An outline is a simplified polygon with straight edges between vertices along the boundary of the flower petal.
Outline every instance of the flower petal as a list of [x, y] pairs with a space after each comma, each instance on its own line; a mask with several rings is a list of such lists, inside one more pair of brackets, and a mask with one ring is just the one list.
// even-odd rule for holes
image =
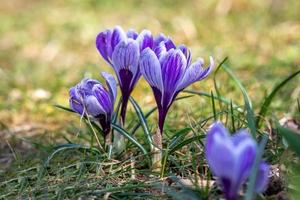
[[76, 86], [77, 88], [76, 90], [81, 97], [84, 98], [86, 96], [92, 95], [92, 89], [95, 84], [101, 84], [100, 82], [94, 79], [86, 78], [84, 79]]
[[154, 51], [158, 59], [159, 59], [164, 56], [167, 52], [164, 42], [162, 41], [159, 45], [155, 46]]
[[171, 38], [169, 38], [165, 40], [164, 43], [167, 50], [168, 51], [171, 49], [176, 49], [176, 45], [174, 43]]
[[154, 87], [160, 90], [161, 91], [163, 91], [163, 84], [161, 70], [160, 64], [155, 54], [150, 48], [146, 48], [142, 53], [140, 59], [140, 69], [141, 73], [149, 84], [150, 84], [151, 87]]
[[117, 83], [114, 77], [110, 74], [106, 72], [102, 72], [101, 75], [105, 78], [107, 86], [108, 86], [110, 93], [112, 103], [113, 101], [114, 103], [117, 95]]
[[111, 42], [110, 44], [112, 32], [111, 30], [107, 30], [103, 32], [101, 32], [99, 33], [96, 38], [96, 46], [98, 50], [104, 59], [109, 63], [111, 63], [111, 57], [112, 53]]
[[84, 108], [84, 107], [81, 100], [76, 91], [76, 89], [77, 88], [73, 87], [69, 90], [70, 99], [69, 100], [70, 108], [74, 111], [80, 114], [81, 115], [83, 114]]
[[139, 43], [140, 51], [142, 51], [146, 48], [148, 47], [152, 49], [153, 47], [153, 38], [151, 32], [148, 30], [143, 30], [138, 36], [136, 40]]
[[210, 126], [212, 127], [210, 127], [206, 137], [206, 141], [205, 148], [206, 158], [210, 158], [215, 156], [212, 154], [212, 150], [215, 146], [216, 140], [216, 138], [225, 138], [223, 139], [229, 138], [229, 134], [227, 130], [223, 125], [221, 122], [215, 122], [215, 123]]
[[202, 65], [203, 67], [203, 61], [202, 59], [198, 59], [198, 60], [188, 67], [184, 75], [180, 84], [177, 89], [177, 91], [180, 91], [187, 87], [191, 84], [197, 81], [199, 78], [203, 70]]
[[139, 52], [139, 46], [137, 42], [131, 39], [128, 39], [128, 41], [123, 41], [121, 42], [116, 46], [114, 51], [112, 55], [112, 60], [113, 66], [118, 76], [119, 76], [119, 72], [121, 69], [125, 69], [130, 71], [131, 72], [133, 76], [138, 72], [138, 65], [140, 53]]
[[268, 177], [270, 168], [268, 164], [264, 162], [261, 162], [259, 166], [257, 177], [256, 179], [255, 190], [257, 193], [261, 193], [265, 191], [267, 187], [268, 183]]
[[249, 138], [250, 139], [252, 139], [251, 135], [249, 133], [246, 129], [242, 129], [238, 131], [232, 136], [232, 141], [235, 146], [237, 146], [244, 141]]
[[126, 34], [125, 33], [121, 27], [119, 26], [117, 26], [113, 29], [111, 37], [111, 42], [110, 40], [111, 44], [112, 52], [113, 52], [116, 46], [122, 41], [126, 40], [127, 38]]
[[181, 81], [183, 75], [186, 68], [186, 59], [182, 52], [179, 50], [174, 50], [172, 49], [167, 52], [164, 56], [160, 58], [160, 60], [162, 71], [162, 77], [164, 89], [163, 94], [163, 104], [165, 107], [169, 107], [173, 98], [176, 89], [178, 85]]
[[160, 33], [159, 35], [154, 38], [154, 48], [158, 46], [161, 42], [167, 40], [168, 39], [164, 34]]
[[[93, 89], [94, 96], [95, 96], [98, 102], [101, 107], [101, 108], [104, 112], [103, 114], [107, 115], [108, 114], [112, 113], [113, 109], [113, 102], [111, 101], [111, 97], [107, 90], [102, 86], [102, 85], [98, 84], [94, 86]], [[94, 107], [93, 109], [95, 109]]]
[[184, 45], [179, 45], [177, 48], [181, 50], [185, 56], [187, 60], [187, 65], [190, 65], [191, 59], [191, 51]]
[[138, 34], [135, 30], [131, 29], [130, 28], [127, 32], [127, 37], [135, 40], [138, 36]]
[[233, 170], [235, 171], [235, 176], [231, 178], [234, 180], [236, 187], [240, 187], [243, 182], [247, 179], [250, 174], [252, 166], [253, 166], [255, 160], [257, 147], [256, 142], [250, 137], [247, 139], [245, 139], [238, 144], [235, 148], [235, 153], [237, 160], [236, 159], [236, 164]]
[[94, 117], [95, 117], [101, 114], [105, 114], [106, 113], [103, 107], [101, 106], [96, 97], [91, 95], [92, 96], [88, 96], [84, 98], [84, 100], [85, 108], [88, 114]]
[[221, 179], [227, 179], [231, 182], [235, 172], [234, 173], [233, 168], [235, 164], [234, 149], [233, 149], [229, 139], [227, 138], [223, 138], [221, 134], [216, 134], [211, 137], [213, 137], [213, 141], [210, 145], [211, 149], [208, 151], [206, 151], [206, 158], [211, 169], [214, 175], [215, 175]]
[[197, 81], [199, 81], [203, 79], [208, 76], [208, 75], [211, 71], [213, 65], [213, 61], [211, 57], [211, 63], [204, 71], [203, 67], [204, 63], [203, 59], [199, 59], [188, 67], [179, 86], [178, 85], [177, 91], [179, 91], [187, 87], [191, 84]]

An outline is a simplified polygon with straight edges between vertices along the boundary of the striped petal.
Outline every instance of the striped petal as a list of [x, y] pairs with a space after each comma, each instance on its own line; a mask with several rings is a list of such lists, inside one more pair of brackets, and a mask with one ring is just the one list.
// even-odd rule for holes
[[113, 109], [113, 102], [111, 101], [111, 97], [109, 93], [102, 85], [98, 84], [94, 86], [93, 89], [94, 96], [96, 97], [97, 101], [99, 104], [101, 109], [105, 112], [102, 113], [106, 115], [112, 113]]
[[95, 117], [101, 114], [105, 114], [106, 113], [104, 109], [100, 103], [99, 103], [97, 98], [94, 96], [88, 96], [84, 98], [84, 102], [85, 108], [88, 114], [94, 117]]
[[130, 28], [127, 32], [127, 37], [135, 40], [138, 36], [138, 34], [135, 30], [131, 29]]
[[110, 74], [106, 72], [102, 72], [101, 75], [105, 78], [107, 86], [108, 86], [111, 98], [111, 101], [114, 102], [115, 102], [117, 94], [117, 83], [114, 77]]
[[119, 74], [120, 69], [124, 69], [128, 70], [134, 75], [137, 73], [138, 69], [139, 56], [140, 56], [139, 50], [139, 46], [137, 42], [131, 39], [128, 39], [128, 41], [123, 41], [121, 42], [116, 46], [114, 51], [112, 55], [112, 60], [113, 66], [117, 74]]
[[69, 90], [69, 94], [70, 98], [69, 100], [70, 108], [74, 111], [80, 114], [81, 115], [83, 114], [84, 108], [83, 104], [79, 96], [78, 95], [75, 87], [73, 87]]
[[199, 59], [188, 67], [179, 86], [178, 86], [177, 90], [180, 91], [187, 87], [191, 84], [197, 81], [199, 81], [203, 79], [208, 76], [212, 69], [213, 65], [213, 60], [214, 59], [210, 58], [210, 65], [205, 69], [203, 68], [204, 62], [202, 59]]
[[111, 44], [112, 51], [114, 51], [114, 50], [118, 44], [122, 41], [126, 40], [127, 38], [126, 34], [125, 33], [121, 27], [119, 26], [117, 26], [113, 29], [110, 42]]
[[161, 91], [163, 91], [163, 84], [161, 70], [160, 64], [155, 54], [150, 48], [146, 48], [142, 53], [141, 55], [140, 62], [140, 69], [141, 73], [149, 84], [150, 84], [151, 87], [154, 87], [160, 90]]
[[151, 32], [148, 30], [143, 30], [138, 36], [136, 40], [139, 43], [140, 51], [142, 51], [146, 48], [148, 47], [152, 49], [153, 47], [153, 38]]
[[101, 55], [107, 62], [111, 64], [111, 57], [112, 53], [111, 42], [110, 44], [112, 32], [111, 30], [105, 30], [107, 31], [101, 32], [99, 33], [96, 38], [96, 46], [98, 50]]
[[160, 60], [162, 71], [162, 77], [164, 89], [163, 94], [163, 106], [167, 108], [168, 107], [169, 107], [173, 99], [177, 87], [181, 80], [183, 75], [186, 68], [186, 59], [182, 52], [179, 50], [174, 50], [172, 49], [167, 52]]

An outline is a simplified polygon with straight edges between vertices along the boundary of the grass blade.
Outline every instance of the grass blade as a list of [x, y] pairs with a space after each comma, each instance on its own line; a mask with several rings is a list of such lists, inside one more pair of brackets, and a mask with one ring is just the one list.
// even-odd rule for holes
[[99, 155], [100, 153], [100, 151], [98, 149], [90, 147], [85, 146], [78, 144], [62, 144], [64, 145], [60, 145], [55, 148], [55, 151], [54, 151], [49, 155], [44, 163], [44, 167], [46, 167], [50, 164], [49, 163], [56, 154], [65, 150], [76, 149], [80, 149], [91, 150], [98, 153]]
[[255, 120], [255, 116], [253, 111], [252, 104], [251, 100], [246, 90], [242, 84], [239, 80], [230, 69], [230, 68], [225, 65], [223, 65], [223, 68], [229, 75], [234, 81], [237, 85], [241, 91], [242, 92], [245, 104], [246, 112], [246, 118], [248, 123], [248, 127], [250, 128], [251, 133], [254, 138], [256, 138], [256, 131]]
[[[200, 91], [189, 90], [185, 90], [183, 91], [184, 93], [195, 94], [199, 96], [202, 96], [210, 98], [212, 98], [211, 94], [209, 93], [204, 92]], [[230, 105], [231, 104], [231, 100], [229, 100], [221, 96], [220, 97], [216, 96], [212, 97], [216, 100], [220, 101], [228, 105]], [[239, 111], [241, 111], [240, 106], [237, 105], [233, 103], [234, 108], [239, 108]]]
[[272, 91], [265, 99], [263, 103], [259, 112], [259, 114], [256, 120], [256, 126], [258, 127], [260, 126], [260, 122], [265, 116], [273, 99], [279, 90], [284, 86], [291, 80], [299, 74], [300, 74], [300, 70], [290, 75], [277, 85], [276, 85]]
[[129, 99], [133, 106], [135, 110], [137, 115], [138, 115], [140, 122], [141, 125], [144, 131], [144, 133], [146, 136], [148, 143], [150, 147], [151, 150], [153, 145], [152, 143], [153, 143], [150, 131], [145, 117], [140, 107], [135, 100], [131, 97]]
[[[228, 57], [225, 57], [218, 66], [215, 71], [213, 77], [214, 87], [218, 98], [219, 97], [220, 99], [221, 95], [221, 94], [217, 85], [217, 81], [216, 78], [217, 74], [224, 63], [227, 61]], [[220, 100], [219, 103], [220, 109], [222, 109], [222, 105]]]
[[213, 91], [211, 91], [211, 97], [212, 107], [214, 119], [214, 121], [217, 121], [217, 117], [216, 112], [215, 104]]
[[76, 113], [76, 112], [69, 108], [61, 105], [55, 104], [57, 105], [52, 105], [55, 107], [69, 112]]
[[118, 125], [114, 123], [113, 122], [112, 127], [113, 129], [117, 131], [117, 132], [121, 134], [134, 144], [136, 146], [146, 155], [148, 154], [147, 150], [134, 138], [125, 130], [121, 127]]
[[205, 138], [205, 135], [197, 135], [199, 136], [194, 136], [187, 139], [181, 142], [176, 145], [174, 145], [172, 149], [169, 150], [169, 154], [170, 154], [182, 148], [182, 147], [195, 141], [200, 141], [201, 144], [201, 139]]
[[181, 129], [181, 130], [174, 134], [174, 135], [171, 139], [169, 145], [169, 149], [171, 149], [176, 146], [176, 144], [184, 139], [185, 137], [192, 129], [188, 127], [188, 128]]

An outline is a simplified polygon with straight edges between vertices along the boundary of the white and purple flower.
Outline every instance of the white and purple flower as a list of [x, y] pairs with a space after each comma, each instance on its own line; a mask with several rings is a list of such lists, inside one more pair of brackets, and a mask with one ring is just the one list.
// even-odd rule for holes
[[159, 114], [159, 127], [161, 134], [163, 131], [163, 126], [169, 108], [179, 92], [193, 83], [201, 80], [208, 76], [211, 71], [214, 64], [213, 60], [210, 56], [210, 63], [208, 67], [204, 69], [204, 61], [200, 58], [191, 64], [191, 52], [186, 46], [182, 45], [176, 46], [170, 38], [167, 38], [162, 35], [158, 37], [157, 36], [156, 45], [153, 49], [149, 48], [146, 48], [142, 51], [140, 61], [140, 70], [142, 74], [151, 87], [153, 91], [158, 108]]
[[[249, 176], [252, 168], [254, 164], [257, 151], [257, 144], [255, 141], [246, 130], [241, 130], [236, 133], [232, 136], [230, 136], [227, 130], [220, 122], [215, 122], [211, 127], [207, 135], [205, 147], [205, 155], [208, 163], [214, 175], [218, 178], [218, 182], [221, 184], [224, 194], [225, 198], [228, 200], [236, 200], [238, 196], [238, 193], [243, 183], [245, 183]], [[261, 162], [258, 170], [258, 174], [256, 180], [256, 184], [255, 189], [257, 193], [263, 192], [266, 188], [268, 181], [269, 166], [265, 162]]]
[[96, 46], [101, 55], [113, 68], [117, 76], [120, 87], [122, 93], [122, 97], [121, 118], [123, 124], [125, 122], [126, 110], [129, 97], [141, 75], [139, 67], [140, 52], [141, 52], [146, 48], [153, 48], [155, 42], [150, 31], [144, 30], [139, 34], [133, 30], [129, 30], [126, 34], [121, 27], [117, 26], [112, 29], [108, 29], [103, 32], [99, 33], [96, 39]]
[[84, 79], [74, 87], [70, 88], [69, 93], [70, 97], [69, 101], [71, 109], [80, 114], [81, 115], [89, 116], [93, 118], [99, 122], [103, 130], [104, 136], [110, 133], [111, 127], [111, 120], [117, 93], [117, 85], [115, 80], [113, 76], [105, 72], [101, 72], [106, 81], [107, 87], [106, 89], [99, 81], [92, 79]]

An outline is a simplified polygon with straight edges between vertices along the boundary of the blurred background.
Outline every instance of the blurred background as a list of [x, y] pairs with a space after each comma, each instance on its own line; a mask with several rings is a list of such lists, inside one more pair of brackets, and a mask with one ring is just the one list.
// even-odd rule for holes
[[[213, 0], [209, 1], [199, 0], [159, 0], [155, 1], [141, 0], [126, 0], [122, 1], [112, 0], [48, 0], [1, 0], [0, 7], [0, 136], [6, 138], [17, 135], [21, 137], [47, 131], [64, 131], [67, 124], [73, 122], [78, 124], [79, 119], [53, 107], [54, 104], [68, 106], [68, 89], [79, 81], [85, 76], [100, 78], [99, 73], [103, 70], [112, 72], [111, 68], [104, 61], [100, 56], [95, 46], [95, 40], [97, 33], [118, 24], [126, 30], [132, 28], [138, 31], [149, 28], [155, 35], [161, 32], [170, 36], [179, 44], [184, 43], [191, 48], [194, 60], [198, 57], [202, 57], [207, 61], [210, 54], [214, 57], [218, 65], [228, 55], [231, 67], [244, 84], [255, 104], [259, 104], [267, 92], [271, 91], [273, 85], [299, 68], [300, 60], [300, 16], [299, 12], [300, 0]], [[274, 109], [282, 116], [293, 111], [296, 107], [295, 101], [299, 96], [299, 84], [294, 80], [290, 87], [286, 87], [272, 104]], [[217, 79], [223, 95], [238, 102], [242, 101], [241, 95], [229, 79], [225, 72], [220, 72]], [[133, 94], [145, 111], [155, 105], [151, 91], [142, 79]], [[210, 100], [196, 98], [183, 103], [187, 112], [192, 114], [195, 109], [202, 109]], [[212, 75], [203, 82], [195, 84], [190, 88], [209, 92], [213, 89]], [[197, 104], [190, 104], [193, 100]]]

